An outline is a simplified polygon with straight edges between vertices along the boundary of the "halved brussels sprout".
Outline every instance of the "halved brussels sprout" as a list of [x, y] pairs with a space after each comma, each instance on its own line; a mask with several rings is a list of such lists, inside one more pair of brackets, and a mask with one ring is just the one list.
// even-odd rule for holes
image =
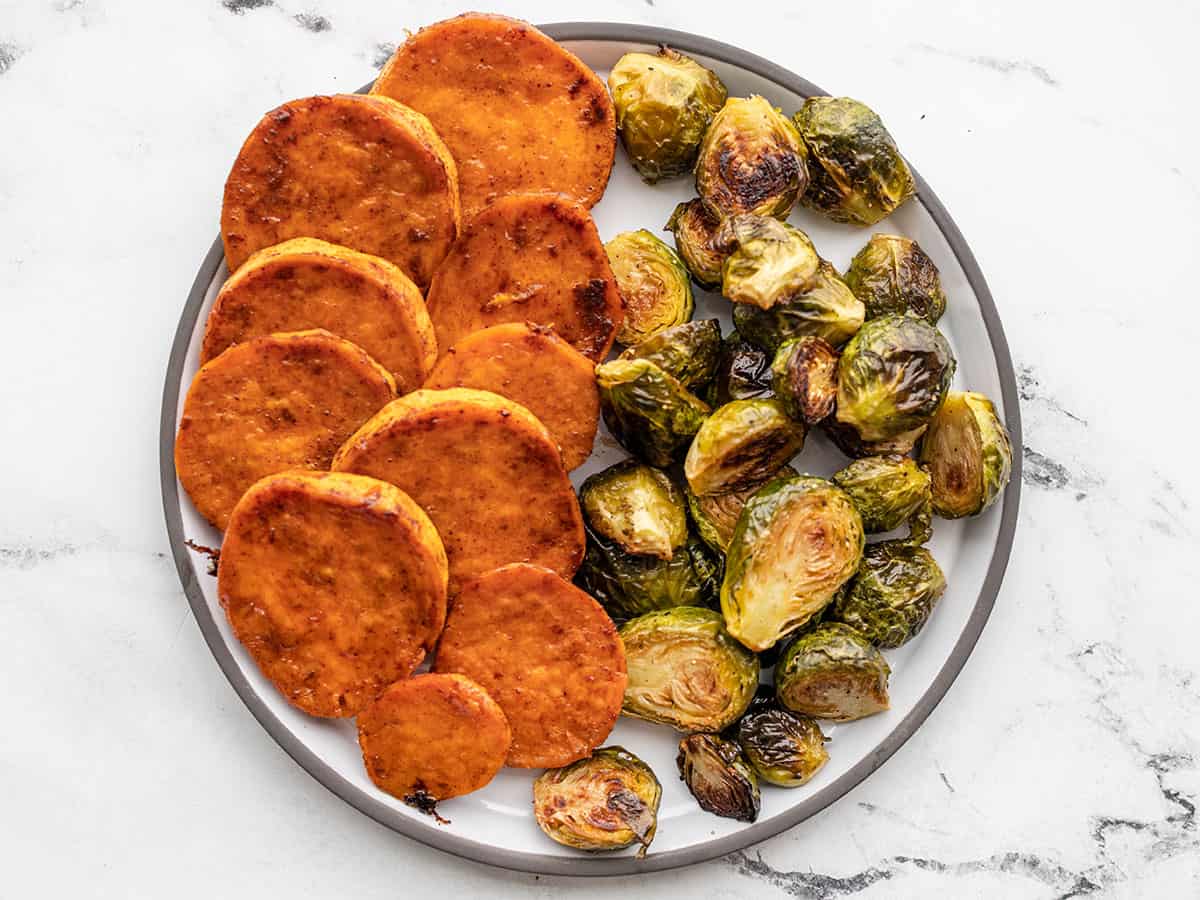
[[853, 259], [845, 277], [846, 284], [865, 305], [867, 320], [889, 314], [911, 313], [935, 325], [945, 311], [946, 299], [936, 265], [914, 240], [889, 234], [875, 234]]
[[714, 236], [712, 245], [726, 254], [722, 269], [722, 295], [733, 302], [749, 304], [765, 310], [806, 290], [817, 273], [821, 260], [808, 236], [797, 228], [766, 216], [739, 213], [725, 219]]
[[927, 549], [902, 541], [886, 541], [867, 546], [856, 575], [834, 602], [833, 616], [852, 627], [877, 646], [887, 649], [901, 646], [920, 632], [946, 588], [945, 575]]
[[642, 359], [626, 360], [618, 359], [597, 366], [596, 375], [604, 421], [616, 439], [630, 452], [651, 465], [666, 467], [680, 457], [710, 411], [708, 406], [684, 387], [680, 381], [650, 361]]
[[772, 359], [767, 353], [744, 339], [735, 330], [722, 342], [721, 353], [716, 374], [706, 395], [708, 402], [715, 408], [734, 400], [757, 399], [768, 399], [773, 396], [771, 367]]
[[605, 249], [625, 307], [625, 316], [616, 336], [618, 342], [627, 346], [639, 343], [666, 329], [689, 321], [693, 313], [694, 304], [688, 272], [679, 258], [667, 245], [649, 231], [643, 230], [622, 232], [605, 244]]
[[915, 181], [909, 168], [878, 115], [862, 103], [851, 98], [809, 97], [793, 119], [809, 152], [809, 169], [811, 180], [800, 202], [836, 221], [864, 226], [875, 225], [915, 193]]
[[684, 495], [664, 472], [627, 459], [587, 478], [580, 489], [581, 507], [591, 527], [597, 534], [614, 542], [628, 553], [652, 556], [662, 560], [669, 559], [686, 541], [688, 532]]
[[844, 721], [859, 719], [889, 709], [888, 683], [890, 668], [880, 651], [851, 627], [842, 623], [828, 622], [790, 642], [776, 665], [774, 677], [777, 697], [780, 703], [789, 710], [817, 718]]
[[695, 166], [697, 192], [713, 215], [721, 218], [740, 213], [753, 213], [785, 220], [808, 185], [807, 152], [794, 124], [761, 96], [747, 98], [729, 98], [711, 122], [702, 142]]
[[700, 538], [692, 536], [666, 560], [628, 553], [618, 545], [599, 536], [588, 526], [585, 557], [575, 578], [579, 586], [598, 600], [614, 620], [627, 620], [653, 611], [682, 606], [702, 606], [715, 608], [718, 603], [722, 570], [721, 561]]
[[846, 456], [857, 459], [872, 456], [906, 456], [912, 453], [917, 441], [927, 430], [924, 425], [914, 430], [883, 441], [864, 442], [854, 428], [837, 421], [835, 403], [835, 413], [821, 422], [820, 426], [826, 435]]
[[944, 335], [924, 320], [909, 315], [889, 315], [868, 321], [845, 348], [839, 362], [836, 420], [854, 428], [860, 438], [869, 442], [889, 440], [926, 426], [942, 404], [956, 368], [956, 362]]
[[865, 311], [862, 303], [851, 291], [831, 264], [823, 260], [804, 291], [779, 301], [768, 311], [746, 303], [735, 304], [733, 311], [733, 325], [745, 339], [773, 355], [786, 340], [807, 335], [822, 338], [834, 347], [842, 346], [855, 335], [863, 324]]
[[714, 247], [713, 240], [721, 219], [709, 211], [702, 200], [697, 198], [677, 205], [665, 227], [674, 234], [676, 250], [693, 278], [700, 286], [709, 289], [720, 288], [723, 262], [726, 254]]
[[687, 504], [697, 531], [702, 539], [714, 550], [722, 554], [726, 552], [738, 519], [747, 501], [761, 488], [775, 478], [795, 476], [798, 472], [789, 465], [785, 465], [778, 472], [768, 475], [761, 481], [750, 484], [737, 491], [699, 496], [685, 485]]
[[754, 494], [743, 509], [727, 551], [725, 574], [721, 590], [721, 607], [730, 633], [753, 651], [765, 650], [786, 634], [803, 625], [822, 610], [857, 569], [863, 552], [864, 537], [860, 515], [847, 494], [827, 480], [810, 476], [777, 479]]
[[812, 718], [773, 706], [766, 706], [743, 717], [738, 726], [738, 742], [752, 767], [763, 780], [782, 787], [798, 787], [808, 782], [830, 758], [824, 745], [825, 737], [819, 726]]
[[910, 529], [909, 540], [924, 544], [931, 535], [931, 482], [929, 474], [911, 458], [896, 456], [873, 456], [856, 460], [832, 476], [832, 480], [848, 494], [859, 510], [866, 534], [887, 532], [899, 527], [907, 521]]
[[727, 633], [721, 614], [709, 609], [690, 607], [679, 607], [644, 615], [623, 624], [618, 632], [625, 646], [628, 678], [623, 707], [625, 715], [669, 725], [683, 732], [718, 732], [742, 716], [754, 695], [760, 673], [757, 658]]
[[576, 849], [596, 851], [614, 850], [639, 844], [638, 856], [643, 857], [655, 834], [662, 787], [649, 766], [621, 746], [598, 748], [588, 757], [560, 768], [546, 770], [533, 783], [534, 816], [543, 832], [557, 842]]
[[692, 391], [707, 385], [716, 373], [721, 356], [721, 335], [718, 319], [689, 322], [668, 328], [624, 351], [619, 359], [645, 359], [656, 364], [664, 371], [678, 379], [682, 385]]
[[836, 401], [838, 352], [827, 342], [819, 337], [805, 336], [785, 341], [776, 353], [772, 363], [772, 383], [775, 396], [789, 416], [808, 425], [816, 424], [831, 415]]
[[705, 131], [713, 117], [726, 101], [726, 88], [715, 73], [688, 57], [664, 46], [655, 54], [636, 52], [623, 55], [609, 73], [608, 84], [614, 103], [617, 127], [631, 163], [648, 183], [687, 172], [692, 166]]
[[930, 470], [934, 513], [944, 518], [956, 518], [977, 514], [988, 508], [1007, 486], [1011, 473], [1012, 448], [1010, 438], [991, 401], [983, 394], [972, 392], [950, 392], [941, 408], [934, 417], [922, 442], [920, 458]]
[[692, 734], [680, 740], [677, 764], [681, 777], [701, 808], [718, 816], [749, 822], [757, 820], [761, 804], [761, 799], [757, 776], [745, 758], [739, 745], [714, 734]]
[[762, 481], [776, 472], [802, 449], [805, 435], [804, 427], [790, 418], [776, 399], [734, 401], [718, 408], [705, 421], [695, 436], [685, 458], [684, 474], [691, 491], [699, 496], [737, 491]]

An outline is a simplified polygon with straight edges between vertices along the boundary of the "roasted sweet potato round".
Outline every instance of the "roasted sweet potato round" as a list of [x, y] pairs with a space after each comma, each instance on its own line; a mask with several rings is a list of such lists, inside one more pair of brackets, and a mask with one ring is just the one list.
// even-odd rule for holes
[[335, 95], [293, 100], [268, 113], [246, 139], [226, 181], [221, 226], [227, 263], [233, 272], [254, 252], [294, 237], [317, 237], [392, 261], [423, 290], [460, 229], [457, 171], [452, 156], [424, 116], [386, 97]]
[[336, 451], [355, 429], [396, 395], [392, 376], [358, 346], [320, 329], [263, 336], [232, 347], [199, 369], [188, 391], [175, 444], [175, 462], [178, 478], [200, 514], [217, 528], [224, 530], [234, 507], [247, 488], [266, 475], [290, 469], [328, 469]]
[[408, 676], [432, 647], [443, 625], [446, 609], [447, 561], [441, 541], [428, 517], [404, 492], [386, 482], [347, 473], [285, 472], [258, 480], [236, 505], [222, 546], [217, 591], [233, 630], [263, 671], [289, 702], [313, 716], [353, 717], [390, 682]]
[[559, 767], [586, 756], [608, 737], [621, 709], [626, 682], [625, 651], [613, 621], [593, 598], [545, 568], [515, 563], [486, 573], [465, 585], [454, 601], [435, 658], [435, 671], [463, 673], [480, 684], [503, 709], [514, 734], [506, 764], [518, 767]]

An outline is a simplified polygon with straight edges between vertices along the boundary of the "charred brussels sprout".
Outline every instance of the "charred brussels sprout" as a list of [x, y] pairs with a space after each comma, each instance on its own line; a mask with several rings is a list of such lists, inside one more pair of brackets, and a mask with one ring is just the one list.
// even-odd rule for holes
[[760, 674], [757, 658], [727, 633], [720, 613], [704, 608], [679, 607], [644, 615], [623, 624], [619, 632], [625, 647], [628, 677], [623, 708], [625, 715], [669, 725], [682, 732], [718, 732], [741, 717], [754, 695]]
[[686, 388], [693, 390], [706, 386], [713, 378], [718, 368], [721, 354], [721, 336], [719, 323], [716, 318], [686, 323], [668, 328], [624, 351], [619, 359], [646, 359], [677, 379]]
[[683, 494], [666, 474], [656, 469], [627, 460], [589, 477], [583, 484], [580, 491], [581, 505], [591, 527], [597, 534], [614, 542], [629, 553], [669, 559], [687, 540], [687, 519]]
[[688, 507], [700, 536], [711, 548], [722, 554], [726, 552], [738, 519], [747, 501], [761, 488], [775, 478], [794, 476], [798, 474], [791, 466], [784, 466], [779, 472], [773, 473], [762, 480], [748, 485], [739, 490], [718, 494], [698, 496], [689, 488], [685, 488]]
[[915, 241], [897, 235], [875, 234], [853, 259], [845, 277], [846, 283], [865, 306], [867, 319], [889, 314], [911, 313], [935, 325], [945, 311], [946, 301], [937, 267]]
[[722, 269], [722, 294], [732, 302], [749, 304], [765, 310], [786, 299], [804, 292], [817, 274], [821, 261], [810, 239], [803, 231], [767, 216], [740, 214], [725, 219], [713, 239], [714, 246], [727, 254]]
[[688, 57], [663, 46], [656, 54], [636, 52], [624, 54], [611, 71], [607, 82], [614, 101], [617, 126], [627, 153], [638, 172], [649, 183], [687, 172], [692, 166], [705, 131], [713, 117], [726, 101], [726, 88], [715, 73]]
[[700, 538], [692, 536], [667, 559], [628, 553], [617, 544], [600, 537], [588, 526], [585, 557], [575, 578], [579, 586], [597, 599], [614, 620], [625, 620], [653, 611], [682, 606], [700, 606], [715, 607], [719, 596], [722, 562]]
[[639, 844], [638, 856], [643, 857], [655, 834], [662, 787], [651, 769], [635, 755], [618, 746], [596, 749], [590, 756], [561, 768], [549, 769], [536, 779], [533, 786], [533, 800], [535, 816], [539, 826], [551, 839], [572, 848], [595, 851], [614, 850]]
[[710, 411], [708, 406], [684, 387], [681, 382], [650, 361], [642, 359], [626, 360], [618, 359], [599, 365], [596, 372], [604, 421], [616, 439], [635, 456], [652, 465], [666, 467], [682, 454]]
[[821, 261], [819, 268], [804, 290], [779, 302], [765, 310], [746, 303], [735, 304], [733, 311], [733, 325], [745, 339], [773, 355], [787, 339], [809, 335], [822, 338], [834, 347], [840, 347], [854, 336], [864, 322], [864, 306], [827, 261]]
[[729, 98], [713, 119], [703, 139], [695, 165], [697, 193], [714, 215], [721, 218], [740, 213], [752, 213], [786, 219], [808, 184], [807, 153], [794, 124], [761, 96], [747, 98]]
[[803, 426], [789, 418], [777, 400], [745, 400], [731, 402], [719, 408], [705, 420], [688, 450], [684, 465], [684, 473], [690, 490], [699, 496], [736, 491], [761, 482], [776, 472], [802, 448], [805, 435]]
[[645, 229], [618, 234], [604, 246], [625, 306], [625, 316], [616, 336], [618, 342], [629, 347], [647, 339], [667, 328], [687, 322], [692, 316], [694, 305], [688, 273], [682, 262], [668, 246]]
[[713, 239], [720, 224], [720, 219], [712, 214], [701, 199], [697, 198], [685, 203], [678, 204], [665, 227], [674, 234], [676, 249], [692, 277], [701, 287], [712, 289], [720, 287], [725, 254], [714, 246]]
[[937, 329], [921, 319], [906, 315], [890, 315], [868, 321], [845, 348], [839, 362], [836, 420], [853, 428], [861, 439], [869, 442], [889, 440], [926, 426], [943, 402], [955, 371], [956, 363], [947, 341]]
[[855, 629], [875, 645], [885, 649], [899, 647], [919, 633], [945, 590], [946, 582], [942, 571], [930, 553], [923, 547], [897, 541], [886, 541], [867, 546], [855, 577], [835, 601], [832, 616]]
[[910, 458], [895, 456], [874, 456], [859, 459], [833, 475], [832, 480], [848, 494], [860, 512], [865, 532], [871, 534], [890, 531], [908, 522], [911, 540], [922, 543], [931, 537], [931, 484], [929, 474]]
[[789, 416], [808, 425], [813, 425], [828, 417], [833, 410], [836, 401], [838, 353], [829, 343], [819, 337], [806, 336], [785, 341], [776, 353], [772, 363], [772, 382], [774, 394]]
[[926, 425], [883, 441], [868, 442], [863, 440], [853, 427], [837, 422], [836, 412], [821, 423], [821, 428], [829, 438], [846, 456], [857, 459], [872, 456], [906, 456], [911, 454], [917, 441], [926, 430]]
[[972, 392], [951, 392], [932, 421], [922, 442], [921, 459], [931, 472], [934, 513], [944, 518], [956, 518], [977, 514], [988, 508], [1007, 486], [1011, 473], [1012, 448], [1010, 438], [991, 401], [984, 395]]
[[842, 623], [830, 622], [822, 625], [790, 642], [777, 663], [774, 677], [778, 701], [787, 709], [816, 718], [844, 721], [859, 719], [889, 708], [888, 684], [890, 667], [878, 649], [852, 628]]
[[743, 509], [727, 551], [725, 574], [721, 590], [721, 607], [730, 633], [750, 648], [760, 652], [822, 611], [858, 567], [863, 551], [864, 537], [860, 515], [847, 494], [830, 482], [810, 475], [775, 480], [753, 495]]
[[761, 802], [757, 776], [745, 758], [738, 744], [713, 734], [693, 734], [680, 740], [677, 764], [681, 777], [702, 809], [719, 816], [749, 822], [757, 820]]
[[817, 723], [812, 718], [770, 705], [765, 706], [744, 716], [738, 726], [737, 739], [748, 760], [761, 779], [773, 784], [784, 787], [798, 787], [808, 782], [827, 761], [829, 757], [824, 745], [825, 737]]
[[878, 115], [862, 103], [848, 98], [810, 97], [795, 116], [794, 122], [808, 150], [811, 180], [801, 202], [836, 221], [864, 226], [875, 225], [916, 192], [912, 174]]
[[773, 396], [771, 367], [772, 359], [766, 352], [745, 340], [735, 331], [723, 341], [717, 370], [707, 395], [708, 402], [715, 408], [734, 400], [757, 399], [769, 399]]

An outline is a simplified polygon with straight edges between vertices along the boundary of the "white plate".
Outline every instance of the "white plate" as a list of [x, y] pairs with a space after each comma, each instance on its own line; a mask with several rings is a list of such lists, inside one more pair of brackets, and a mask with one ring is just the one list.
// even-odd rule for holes
[[[905, 646], [887, 654], [892, 670], [890, 711], [852, 724], [826, 725], [831, 760], [808, 785], [797, 789], [763, 788], [761, 816], [752, 826], [702, 812], [677, 776], [675, 762], [678, 735], [666, 728], [621, 718], [608, 742], [623, 745], [648, 762], [664, 784], [658, 831], [647, 858], [637, 861], [631, 851], [594, 856], [557, 845], [540, 833], [531, 812], [532, 770], [505, 770], [484, 790], [438, 805], [451, 824], [442, 826], [376, 789], [365, 774], [352, 722], [312, 719], [288, 705], [263, 676], [229, 629], [203, 558], [186, 548], [185, 538], [202, 545], [217, 546], [221, 536], [199, 517], [174, 478], [172, 446], [187, 387], [196, 370], [206, 314], [227, 272], [218, 238], [204, 261], [182, 314], [168, 367], [161, 424], [162, 482], [165, 512], [174, 555], [189, 602], [218, 663], [255, 716], [290, 755], [325, 786], [368, 815], [402, 833], [451, 853], [510, 868], [561, 874], [613, 874], [669, 868], [721, 855], [769, 837], [823, 809], [881, 765], [917, 728], [946, 691], [975, 644], [993, 604], [1011, 548], [1021, 481], [1021, 430], [1013, 370], [999, 319], [983, 278], [963, 238], [926, 183], [918, 176], [918, 196], [873, 230], [904, 234], [917, 240], [938, 265], [949, 300], [941, 325], [959, 360], [954, 387], [982, 391], [992, 398], [1006, 421], [1016, 448], [1012, 482], [1002, 501], [981, 517], [953, 522], [937, 520], [930, 548], [947, 575], [949, 589], [922, 634]], [[720, 75], [733, 97], [761, 94], [790, 115], [808, 95], [825, 93], [808, 82], [752, 54], [696, 36], [651, 27], [588, 23], [542, 26], [602, 76], [623, 53], [665, 43], [693, 55]], [[645, 226], [671, 242], [662, 227], [676, 204], [695, 195], [691, 178], [680, 178], [652, 187], [643, 184], [620, 149], [607, 193], [593, 211], [602, 238]], [[790, 220], [810, 234], [820, 252], [842, 271], [872, 231], [834, 224], [799, 208]], [[813, 434], [795, 463], [801, 471], [828, 476], [847, 462], [820, 434]], [[575, 483], [625, 456], [603, 428], [591, 460], [572, 475]], [[697, 292], [696, 318], [717, 317], [730, 330], [729, 303], [718, 296]]]

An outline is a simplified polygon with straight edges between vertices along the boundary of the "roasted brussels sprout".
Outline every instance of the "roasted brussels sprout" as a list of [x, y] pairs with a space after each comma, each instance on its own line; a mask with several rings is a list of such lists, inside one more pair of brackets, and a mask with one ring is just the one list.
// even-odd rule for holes
[[686, 56], [666, 47], [661, 47], [657, 54], [634, 52], [623, 55], [609, 73], [608, 83], [615, 107], [616, 124], [626, 151], [638, 172], [649, 183], [687, 172], [694, 163], [700, 143], [711, 120], [726, 100], [727, 90], [715, 73]]
[[700, 286], [709, 289], [720, 288], [723, 262], [726, 254], [713, 245], [713, 239], [720, 224], [720, 219], [712, 214], [699, 197], [677, 205], [665, 227], [674, 234], [676, 250], [693, 278]]
[[705, 420], [688, 450], [684, 464], [684, 474], [691, 491], [699, 496], [737, 491], [754, 484], [759, 484], [776, 472], [802, 449], [805, 435], [804, 427], [790, 418], [777, 400], [736, 400], [719, 408]]
[[630, 460], [626, 460], [586, 479], [580, 490], [581, 507], [592, 529], [601, 536], [617, 544], [628, 553], [652, 556], [662, 560], [669, 559], [687, 540], [687, 518], [683, 493], [664, 472]]
[[683, 386], [680, 381], [650, 361], [642, 359], [626, 360], [618, 359], [599, 365], [596, 372], [604, 421], [616, 439], [631, 453], [651, 465], [665, 467], [680, 457], [710, 411], [707, 405]]
[[777, 697], [780, 703], [789, 710], [817, 718], [844, 721], [859, 719], [889, 708], [888, 683], [890, 668], [880, 651], [854, 629], [842, 623], [827, 622], [789, 642], [776, 665], [774, 677]]
[[932, 421], [922, 443], [920, 458], [931, 473], [933, 511], [942, 518], [956, 518], [977, 514], [988, 508], [1007, 486], [1011, 472], [1012, 448], [1010, 438], [991, 401], [984, 395], [973, 392], [950, 392]]
[[540, 828], [552, 839], [571, 848], [596, 851], [613, 850], [639, 844], [638, 856], [643, 857], [655, 834], [662, 787], [649, 766], [621, 746], [598, 748], [588, 757], [563, 767], [547, 770], [533, 782], [533, 800], [535, 816]]
[[854, 428], [837, 421], [835, 403], [835, 413], [821, 422], [820, 426], [826, 435], [846, 456], [857, 459], [872, 456], [906, 456], [911, 454], [917, 441], [926, 430], [926, 426], [899, 435], [888, 440], [871, 442], [863, 441]]
[[807, 235], [795, 227], [766, 216], [747, 214], [738, 214], [725, 219], [714, 236], [712, 245], [727, 254], [722, 267], [722, 295], [732, 301], [768, 310], [780, 302], [804, 292], [817, 273], [821, 260]]
[[716, 373], [721, 357], [721, 336], [719, 322], [715, 319], [690, 322], [668, 328], [624, 351], [619, 359], [647, 359], [677, 379], [684, 387], [694, 391], [709, 384]]
[[643, 615], [622, 625], [619, 632], [626, 649], [628, 679], [623, 708], [625, 715], [669, 725], [682, 732], [718, 732], [742, 716], [754, 695], [760, 671], [756, 657], [727, 633], [721, 614], [709, 609], [690, 607], [680, 607]]
[[956, 367], [956, 362], [947, 341], [937, 329], [921, 319], [906, 315], [889, 315], [868, 321], [845, 348], [839, 362], [836, 418], [841, 423], [853, 427], [861, 439], [870, 442], [893, 439], [927, 425], [944, 400]]
[[722, 342], [721, 353], [716, 374], [706, 394], [706, 400], [715, 408], [734, 400], [757, 399], [768, 399], [773, 396], [771, 367], [772, 357], [761, 349], [743, 339], [735, 330]]
[[579, 586], [598, 600], [614, 620], [626, 620], [653, 611], [682, 606], [703, 606], [715, 608], [718, 602], [721, 578], [721, 561], [702, 539], [693, 535], [667, 560], [628, 553], [617, 544], [600, 537], [588, 526], [585, 557], [575, 578]]
[[745, 758], [739, 745], [714, 734], [692, 734], [680, 740], [677, 764], [681, 777], [701, 808], [718, 816], [749, 822], [757, 820], [761, 802], [757, 776]]
[[910, 313], [936, 325], [945, 310], [946, 301], [937, 267], [915, 241], [904, 237], [886, 234], [875, 234], [853, 259], [845, 277], [846, 283], [865, 306], [867, 320], [884, 315]]
[[875, 225], [915, 193], [915, 182], [910, 170], [878, 115], [861, 103], [850, 98], [809, 97], [793, 119], [807, 148], [811, 181], [801, 199], [802, 203], [836, 221], [864, 226]]
[[817, 723], [811, 718], [774, 706], [768, 705], [744, 716], [738, 725], [737, 736], [738, 742], [750, 763], [761, 779], [781, 787], [798, 787], [808, 782], [827, 761], [829, 757], [824, 745], [825, 737]]
[[772, 363], [772, 383], [774, 394], [789, 416], [808, 425], [816, 424], [830, 415], [836, 402], [838, 352], [827, 342], [820, 337], [805, 336], [785, 341], [776, 353]]
[[810, 475], [774, 480], [752, 496], [743, 509], [727, 551], [725, 574], [721, 590], [721, 606], [729, 632], [753, 651], [765, 650], [787, 633], [803, 625], [824, 608], [858, 567], [865, 543], [860, 515], [847, 494], [830, 482]]
[[854, 336], [864, 322], [864, 306], [845, 284], [831, 264], [822, 260], [816, 273], [802, 292], [782, 300], [767, 310], [745, 303], [734, 304], [733, 325], [745, 339], [773, 355], [787, 339], [809, 335], [822, 338], [834, 347], [840, 347]]
[[793, 123], [761, 96], [747, 98], [729, 98], [713, 119], [704, 137], [695, 166], [697, 192], [712, 214], [720, 218], [740, 213], [752, 213], [786, 219], [808, 184], [805, 147]]
[[605, 249], [625, 307], [625, 316], [616, 336], [617, 341], [626, 346], [634, 345], [651, 337], [664, 329], [690, 321], [694, 305], [688, 272], [674, 251], [649, 231], [643, 230], [622, 232], [605, 244]]
[[832, 612], [834, 618], [851, 626], [877, 646], [887, 649], [901, 646], [920, 632], [947, 587], [943, 572], [927, 549], [902, 541], [886, 541], [867, 546], [856, 575], [835, 600]]
[[722, 554], [726, 552], [739, 516], [747, 501], [761, 488], [775, 478], [794, 476], [798, 474], [792, 466], [785, 466], [777, 472], [768, 475], [761, 481], [750, 484], [737, 491], [699, 496], [685, 486], [687, 504], [697, 531], [703, 540], [714, 550]]
[[910, 530], [909, 540], [924, 544], [931, 535], [931, 490], [929, 474], [910, 458], [897, 456], [873, 456], [856, 460], [832, 476], [832, 480], [848, 494], [860, 512], [865, 533], [872, 534], [890, 531], [907, 522]]

